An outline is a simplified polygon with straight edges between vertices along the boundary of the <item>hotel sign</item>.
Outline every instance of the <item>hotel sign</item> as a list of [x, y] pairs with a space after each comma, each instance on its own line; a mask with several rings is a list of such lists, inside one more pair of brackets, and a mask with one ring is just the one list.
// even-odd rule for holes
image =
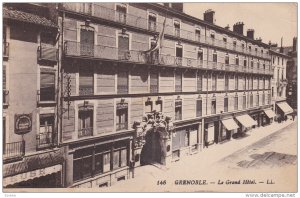
[[16, 114], [15, 117], [15, 133], [19, 135], [22, 135], [27, 133], [31, 131], [32, 129], [32, 114]]

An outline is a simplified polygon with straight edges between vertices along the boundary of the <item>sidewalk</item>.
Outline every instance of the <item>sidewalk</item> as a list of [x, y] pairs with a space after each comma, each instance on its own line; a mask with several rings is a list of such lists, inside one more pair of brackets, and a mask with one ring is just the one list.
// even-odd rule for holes
[[[178, 161], [170, 164], [167, 168], [163, 170], [156, 167], [152, 165], [142, 166], [135, 169], [135, 178], [132, 178], [123, 182], [118, 183], [106, 189], [109, 191], [129, 191], [134, 192], [149, 191], [149, 185], [153, 186], [157, 185], [157, 181], [162, 180], [167, 178], [169, 180], [181, 178], [189, 178], [196, 177], [203, 174], [202, 178], [209, 177], [209, 173], [216, 162], [235, 152], [245, 148], [250, 145], [288, 126], [294, 122], [298, 122], [296, 118], [295, 121], [290, 120], [280, 123], [275, 122], [270, 125], [263, 127], [257, 128], [247, 132], [248, 136], [240, 139], [233, 139], [229, 141], [222, 144], [215, 144], [203, 149], [199, 153], [182, 158]], [[151, 188], [151, 192], [156, 190]]]

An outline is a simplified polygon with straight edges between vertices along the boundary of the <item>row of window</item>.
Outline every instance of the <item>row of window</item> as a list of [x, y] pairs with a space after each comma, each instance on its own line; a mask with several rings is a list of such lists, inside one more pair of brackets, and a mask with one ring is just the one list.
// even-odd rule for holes
[[[126, 4], [116, 4], [116, 20], [121, 23], [125, 23], [126, 24], [128, 16], [128, 9]], [[157, 31], [157, 29], [158, 25], [162, 25], [157, 22], [157, 13], [151, 12], [149, 12], [148, 17], [148, 30], [153, 31]], [[187, 31], [181, 29], [181, 23], [179, 20], [175, 19], [173, 20], [174, 34], [175, 36], [180, 37], [181, 35], [181, 31]], [[86, 3], [82, 4], [80, 4], [80, 11], [86, 12], [91, 14], [93, 4], [85, 5]], [[200, 42], [201, 40], [201, 32], [200, 28], [196, 28], [194, 33], [195, 37], [194, 40]], [[215, 39], [215, 33], [214, 31], [210, 31], [210, 37], [211, 39]], [[233, 47], [237, 47], [237, 41], [235, 38], [232, 43]], [[223, 36], [223, 41], [226, 45], [227, 41], [227, 36]], [[245, 43], [241, 43], [241, 48], [245, 50]], [[248, 49], [251, 53], [252, 48], [251, 44], [250, 46], [249, 44]], [[258, 52], [258, 47], [255, 47], [253, 51]], [[261, 49], [261, 54], [263, 54], [265, 50]], [[265, 54], [268, 54], [267, 50]]]

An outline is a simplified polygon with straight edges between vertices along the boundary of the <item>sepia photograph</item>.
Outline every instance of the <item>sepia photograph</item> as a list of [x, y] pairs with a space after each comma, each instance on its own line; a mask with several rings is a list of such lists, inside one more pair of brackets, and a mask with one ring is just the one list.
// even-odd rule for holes
[[294, 197], [298, 190], [297, 57], [298, 2], [271, 2], [265, 3], [251, 2], [227, 3], [190, 2], [36, 2], [4, 2], [2, 6], [3, 49], [2, 68], [2, 118], [2, 193], [29, 192], [169, 192], [230, 193], [285, 193], [284, 197]]

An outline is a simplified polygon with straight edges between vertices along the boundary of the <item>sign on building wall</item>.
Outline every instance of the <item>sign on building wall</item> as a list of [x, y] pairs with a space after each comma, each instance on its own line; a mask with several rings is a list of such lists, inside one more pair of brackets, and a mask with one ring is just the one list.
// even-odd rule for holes
[[16, 114], [15, 117], [15, 133], [19, 135], [25, 134], [31, 131], [32, 129], [32, 114]]

